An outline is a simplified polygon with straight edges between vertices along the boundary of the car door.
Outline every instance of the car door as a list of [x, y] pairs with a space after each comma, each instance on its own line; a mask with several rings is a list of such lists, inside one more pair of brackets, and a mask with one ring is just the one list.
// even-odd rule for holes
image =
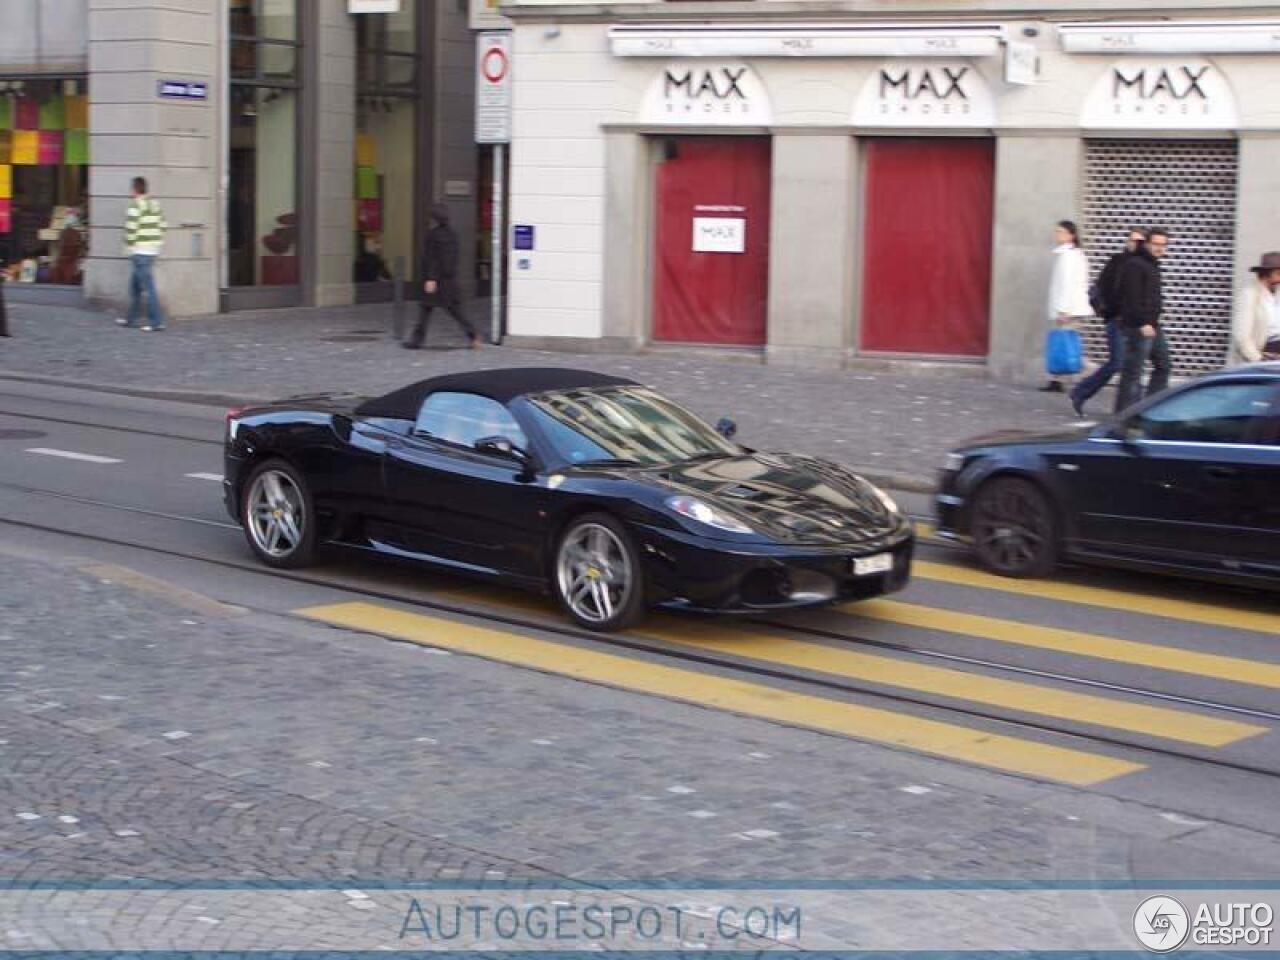
[[1274, 554], [1276, 515], [1262, 489], [1276, 482], [1276, 447], [1265, 440], [1274, 427], [1277, 410], [1277, 388], [1273, 379], [1205, 381], [1157, 400], [1126, 419], [1110, 437], [1098, 437], [1090, 455], [1081, 461], [1076, 484], [1081, 491], [1077, 506], [1084, 549], [1140, 556], [1159, 561], [1211, 568], [1234, 569], [1247, 560]]
[[541, 522], [538, 488], [531, 473], [512, 458], [476, 450], [476, 441], [501, 435], [517, 448], [528, 449], [528, 439], [505, 407], [496, 401], [474, 394], [446, 391], [433, 393], [424, 400], [412, 432], [399, 442], [388, 442], [386, 481], [388, 502], [399, 525], [398, 544], [410, 552], [481, 572], [536, 576], [540, 562]]

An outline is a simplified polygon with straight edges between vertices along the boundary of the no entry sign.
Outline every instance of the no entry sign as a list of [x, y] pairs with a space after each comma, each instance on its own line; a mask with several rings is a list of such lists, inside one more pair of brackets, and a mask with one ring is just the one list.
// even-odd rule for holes
[[475, 135], [476, 142], [484, 144], [509, 143], [511, 138], [511, 34], [507, 32], [483, 32], [477, 35], [477, 77]]

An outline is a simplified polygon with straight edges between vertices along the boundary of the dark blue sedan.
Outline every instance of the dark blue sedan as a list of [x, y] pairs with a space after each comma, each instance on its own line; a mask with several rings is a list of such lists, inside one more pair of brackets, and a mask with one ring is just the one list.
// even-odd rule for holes
[[979, 561], [992, 572], [1015, 577], [1047, 576], [1062, 560], [1095, 562], [1280, 589], [1280, 363], [1268, 363], [1213, 373], [1140, 402], [1111, 420], [1094, 427], [1047, 435], [1002, 433], [969, 441], [948, 455], [935, 504], [941, 535], [969, 540]]

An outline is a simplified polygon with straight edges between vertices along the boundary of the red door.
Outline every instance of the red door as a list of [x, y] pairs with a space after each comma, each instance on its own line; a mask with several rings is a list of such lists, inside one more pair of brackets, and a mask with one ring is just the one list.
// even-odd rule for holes
[[762, 345], [766, 337], [771, 146], [769, 138], [723, 136], [671, 138], [667, 156], [658, 167], [654, 262], [653, 335], [656, 340], [738, 345]]
[[988, 355], [994, 161], [993, 141], [984, 139], [902, 139], [868, 140], [861, 340], [863, 350], [960, 356]]

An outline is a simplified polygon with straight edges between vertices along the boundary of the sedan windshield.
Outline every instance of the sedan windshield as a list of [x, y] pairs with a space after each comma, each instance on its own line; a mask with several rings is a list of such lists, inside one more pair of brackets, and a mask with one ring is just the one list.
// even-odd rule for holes
[[602, 389], [585, 389], [542, 394], [529, 398], [534, 418], [557, 454], [570, 463], [611, 463], [651, 465], [675, 463], [699, 458], [737, 455], [740, 449], [694, 415], [650, 390], [636, 386]]

